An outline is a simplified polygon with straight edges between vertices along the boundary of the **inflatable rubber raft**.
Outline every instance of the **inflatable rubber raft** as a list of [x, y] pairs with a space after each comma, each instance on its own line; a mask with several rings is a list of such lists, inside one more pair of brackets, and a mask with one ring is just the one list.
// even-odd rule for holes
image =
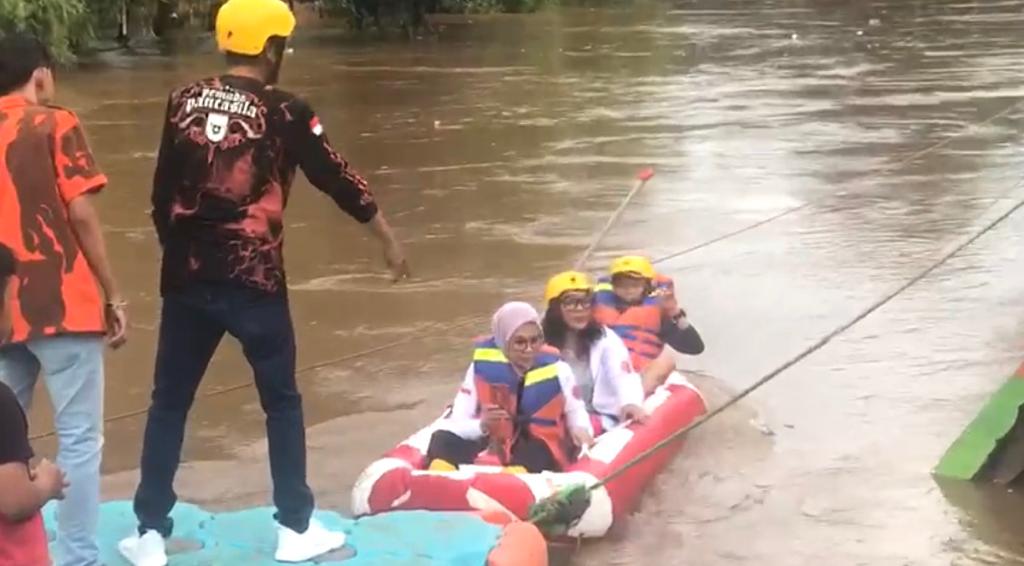
[[[527, 519], [530, 506], [565, 487], [580, 484], [594, 484], [639, 454], [686, 426], [706, 411], [706, 404], [698, 389], [677, 372], [645, 400], [644, 406], [651, 418], [643, 425], [630, 423], [611, 429], [597, 438], [594, 447], [565, 471], [515, 474], [504, 472], [500, 467], [483, 465], [463, 466], [457, 471], [445, 472], [428, 471], [425, 455], [430, 438], [442, 418], [418, 431], [364, 470], [353, 488], [351, 509], [358, 515], [371, 515], [398, 510], [475, 511], [500, 512], [512, 519]], [[681, 442], [671, 444], [592, 493], [590, 506], [579, 521], [567, 534], [572, 537], [600, 537], [633, 509], [646, 485], [669, 463], [681, 446]]]

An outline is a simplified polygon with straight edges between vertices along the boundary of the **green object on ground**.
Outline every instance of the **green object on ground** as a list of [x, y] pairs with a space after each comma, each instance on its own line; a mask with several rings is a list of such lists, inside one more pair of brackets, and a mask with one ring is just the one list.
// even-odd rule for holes
[[941, 477], [966, 480], [974, 479], [984, 466], [1001, 441], [1011, 430], [1018, 417], [1018, 411], [1024, 403], [1024, 364], [1015, 375], [996, 392], [979, 413], [947, 451], [935, 469], [934, 474]]

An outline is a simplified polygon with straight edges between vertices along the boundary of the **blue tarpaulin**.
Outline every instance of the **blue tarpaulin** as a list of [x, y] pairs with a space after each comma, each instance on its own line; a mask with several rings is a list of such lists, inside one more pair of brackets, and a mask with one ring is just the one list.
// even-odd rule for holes
[[[327, 526], [348, 533], [347, 552], [338, 553], [338, 559], [322, 559], [314, 564], [353, 566], [389, 565], [398, 566], [485, 566], [488, 555], [499, 539], [501, 530], [471, 514], [448, 512], [404, 511], [357, 519], [346, 518], [335, 512], [319, 511], [315, 516]], [[208, 566], [225, 565], [268, 566], [278, 564], [273, 559], [276, 542], [276, 527], [272, 508], [257, 508], [225, 513], [210, 513], [194, 505], [178, 504], [172, 513], [176, 530], [168, 546], [170, 566]], [[98, 536], [102, 562], [108, 566], [124, 566], [128, 564], [117, 551], [117, 542], [133, 533], [137, 523], [129, 501], [112, 501], [102, 505]], [[55, 522], [55, 504], [43, 509], [48, 534], [53, 541]]]

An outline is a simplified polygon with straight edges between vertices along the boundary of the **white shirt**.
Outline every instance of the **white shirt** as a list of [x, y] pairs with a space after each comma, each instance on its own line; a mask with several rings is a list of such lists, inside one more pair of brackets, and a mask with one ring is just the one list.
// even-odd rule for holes
[[606, 426], [615, 424], [618, 420], [623, 407], [627, 405], [642, 406], [645, 398], [642, 377], [633, 369], [629, 352], [621, 338], [613, 331], [604, 326], [603, 336], [592, 344], [589, 356], [590, 369], [594, 385], [592, 404], [594, 411], [604, 418]]
[[[458, 393], [455, 398], [449, 416], [441, 421], [438, 426], [438, 430], [446, 430], [468, 440], [474, 440], [482, 437], [481, 423], [474, 367], [471, 362]], [[570, 367], [565, 362], [559, 361], [556, 365], [560, 384], [565, 402], [565, 414], [569, 428], [581, 428], [593, 433], [589, 417], [584, 402], [577, 396], [575, 379]]]

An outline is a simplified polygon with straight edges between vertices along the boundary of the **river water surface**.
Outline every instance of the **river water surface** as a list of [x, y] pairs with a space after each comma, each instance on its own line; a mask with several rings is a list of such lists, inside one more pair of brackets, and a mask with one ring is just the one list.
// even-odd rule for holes
[[[449, 330], [513, 297], [539, 301], [543, 279], [569, 266], [622, 199], [639, 167], [653, 165], [658, 174], [628, 210], [590, 266], [599, 271], [616, 251], [667, 255], [799, 207], [774, 221], [662, 264], [709, 347], [703, 356], [680, 360], [716, 403], [774, 368], [934, 261], [946, 247], [972, 233], [1024, 195], [1019, 134], [1022, 112], [1008, 108], [1024, 94], [1024, 1], [722, 1], [440, 21], [438, 38], [405, 43], [357, 42], [307, 21], [284, 70], [283, 85], [311, 100], [336, 145], [369, 180], [407, 245], [417, 278], [406, 285], [388, 284], [377, 251], [362, 231], [304, 181], [298, 182], [288, 209], [286, 252], [302, 367], [415, 335], [407, 345], [301, 373], [309, 430], [311, 479], [323, 506], [346, 508], [351, 484], [363, 466], [437, 413], [453, 394], [480, 323]], [[874, 315], [693, 436], [682, 456], [651, 488], [634, 520], [606, 540], [583, 545], [578, 564], [1024, 564], [1021, 502], [961, 487], [942, 490], [928, 474], [944, 450], [1019, 361], [1023, 342], [1024, 215], [1016, 215]], [[218, 68], [219, 59], [205, 39], [189, 55], [120, 57], [62, 76], [62, 102], [78, 110], [111, 182], [101, 206], [115, 265], [133, 306], [131, 344], [108, 358], [108, 417], [146, 408], [155, 342], [157, 246], [146, 212], [160, 119], [169, 88]], [[213, 363], [191, 418], [180, 485], [181, 498], [221, 509], [268, 501], [262, 413], [252, 388], [209, 394], [251, 380], [236, 346], [226, 344]], [[106, 496], [131, 495], [144, 420], [136, 415], [107, 424]], [[40, 402], [32, 429], [48, 431], [49, 418]]]

